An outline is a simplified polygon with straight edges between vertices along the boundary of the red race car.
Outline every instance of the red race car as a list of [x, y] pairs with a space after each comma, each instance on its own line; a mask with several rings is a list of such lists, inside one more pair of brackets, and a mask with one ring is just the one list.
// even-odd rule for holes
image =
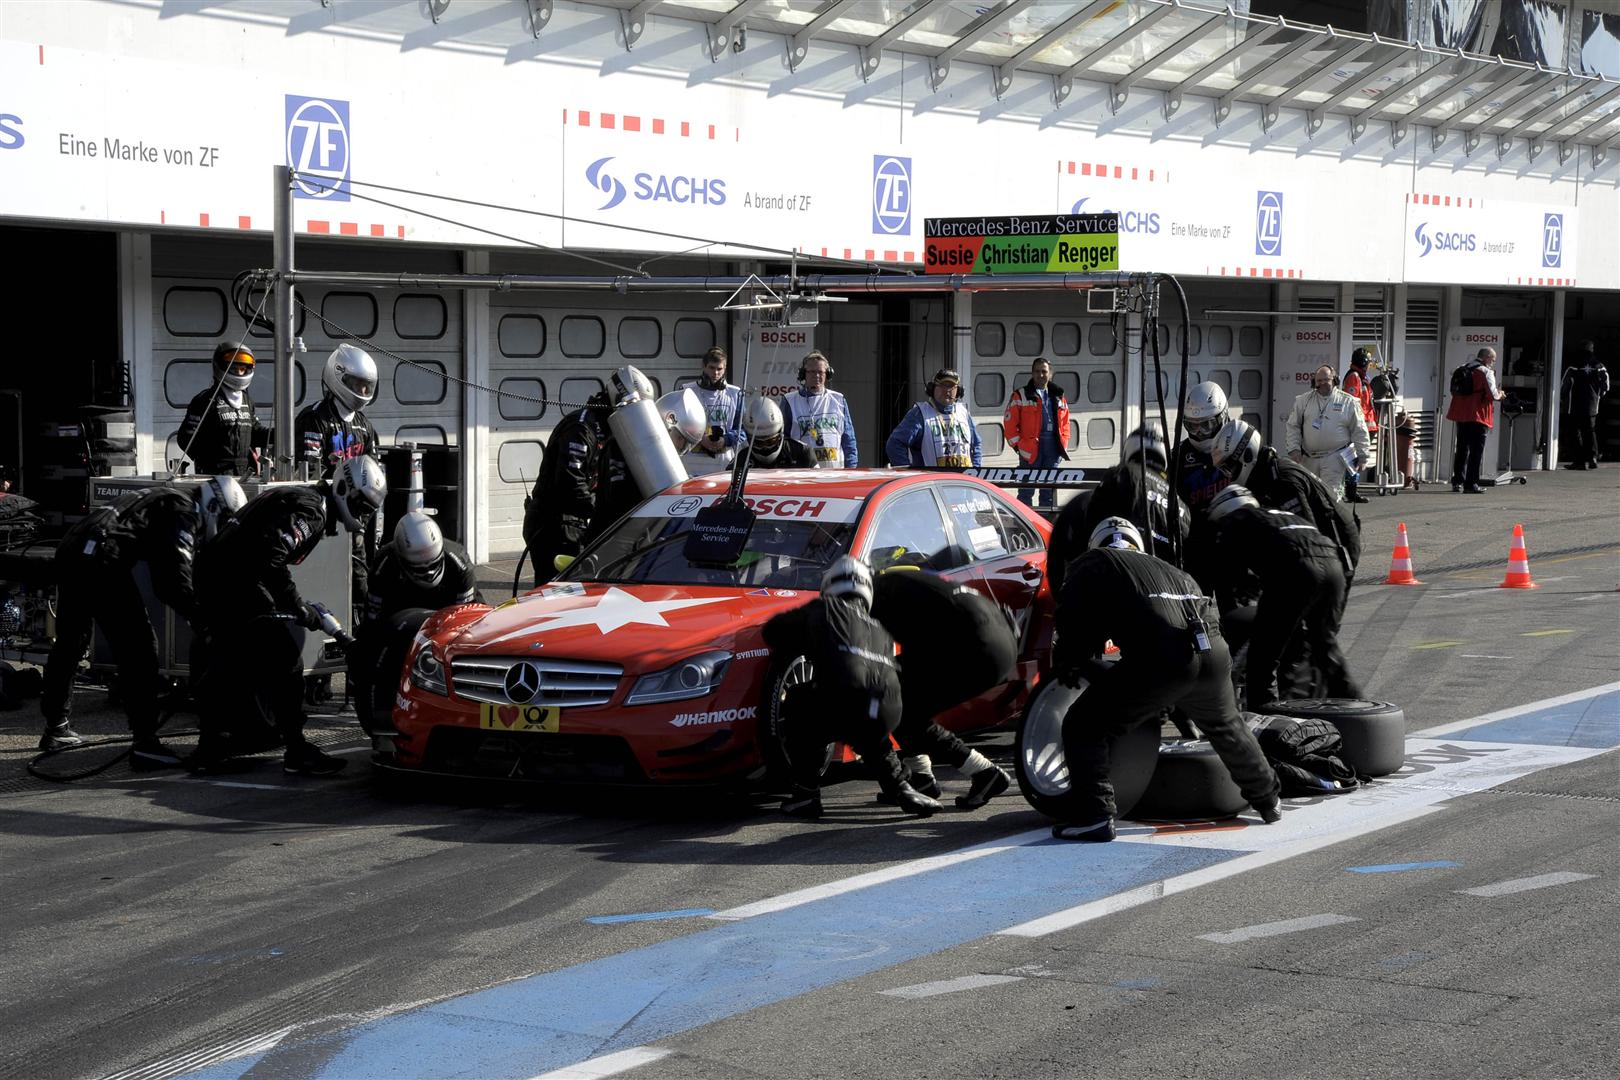
[[958, 732], [992, 727], [1015, 719], [1050, 654], [1053, 602], [1044, 576], [1049, 523], [987, 482], [963, 474], [888, 470], [769, 470], [749, 474], [744, 498], [757, 516], [740, 559], [725, 568], [689, 562], [685, 545], [697, 511], [723, 498], [729, 477], [689, 479], [648, 500], [603, 535], [552, 583], [493, 608], [475, 604], [442, 610], [422, 624], [406, 656], [393, 711], [393, 730], [373, 731], [374, 763], [397, 772], [589, 783], [663, 784], [751, 782], [785, 766], [779, 711], [784, 689], [809, 674], [803, 657], [772, 657], [762, 641], [762, 626], [772, 615], [815, 598], [825, 566], [846, 551], [866, 557], [878, 571], [893, 565], [919, 566], [982, 590], [1007, 612], [1021, 640], [1016, 678], [942, 716], [941, 724]]

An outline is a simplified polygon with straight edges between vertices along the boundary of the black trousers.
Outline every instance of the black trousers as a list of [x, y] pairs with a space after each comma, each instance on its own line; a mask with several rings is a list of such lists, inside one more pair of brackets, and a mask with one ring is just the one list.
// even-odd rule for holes
[[1013, 638], [1008, 634], [988, 635], [985, 640], [966, 643], [957, 650], [914, 650], [902, 653], [901, 718], [893, 734], [905, 756], [929, 755], [935, 763], [958, 769], [966, 762], [971, 749], [958, 737], [934, 722], [939, 715], [981, 694], [1004, 681], [1015, 660]]
[[1089, 685], [1072, 706], [1063, 723], [1063, 744], [1075, 801], [1074, 823], [1087, 824], [1117, 815], [1110, 775], [1110, 741], [1144, 723], [1158, 723], [1164, 707], [1179, 707], [1207, 738], [1247, 800], [1260, 804], [1277, 795], [1279, 785], [1275, 774], [1239, 713], [1233, 697], [1228, 649], [1218, 632], [1210, 632], [1210, 651], [1197, 654], [1190, 643], [1167, 643], [1156, 652], [1127, 655]]
[[[1280, 698], [1312, 696], [1318, 688], [1327, 697], [1359, 698], [1361, 691], [1348, 674], [1347, 663], [1337, 641], [1346, 600], [1345, 578], [1337, 561], [1313, 560], [1295, 566], [1290, 574], [1273, 576], [1264, 586], [1256, 609], [1245, 674], [1245, 702], [1251, 711]], [[1302, 663], [1307, 670], [1301, 674], [1297, 668]]]
[[274, 616], [252, 616], [234, 620], [217, 616], [210, 619], [193, 661], [200, 671], [196, 693], [200, 722], [199, 755], [221, 746], [245, 745], [264, 750], [264, 742], [278, 740], [290, 749], [304, 743], [304, 687], [302, 655], [306, 630], [292, 621]]
[[788, 751], [793, 767], [793, 784], [807, 790], [819, 789], [824, 747], [830, 742], [846, 742], [862, 757], [884, 791], [896, 789], [904, 777], [904, 769], [889, 740], [901, 719], [901, 693], [893, 682], [879, 695], [855, 688], [827, 687], [811, 684], [795, 688], [785, 701]]
[[1457, 429], [1451, 481], [1453, 486], [1480, 487], [1480, 472], [1486, 437], [1490, 427], [1482, 423], [1463, 421], [1456, 424]]
[[138, 587], [129, 571], [106, 571], [92, 557], [57, 558], [58, 579], [56, 637], [46, 662], [40, 708], [47, 722], [66, 722], [71, 716], [73, 680], [98, 623], [117, 663], [119, 685], [132, 733], [138, 738], [151, 737], [157, 730], [160, 677], [156, 636]]
[[1577, 465], [1584, 464], [1594, 468], [1598, 465], [1599, 454], [1596, 433], [1597, 415], [1581, 413], [1568, 415], [1569, 428], [1574, 448], [1572, 463]]

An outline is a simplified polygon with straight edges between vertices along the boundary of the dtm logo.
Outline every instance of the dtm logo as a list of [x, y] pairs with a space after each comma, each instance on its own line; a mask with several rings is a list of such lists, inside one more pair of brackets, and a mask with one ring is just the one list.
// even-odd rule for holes
[[597, 159], [586, 168], [586, 180], [593, 186], [608, 196], [608, 201], [598, 208], [602, 210], [610, 209], [620, 204], [626, 196], [626, 187], [622, 182], [603, 171], [605, 166], [614, 159], [610, 156]]
[[874, 234], [909, 234], [912, 199], [911, 159], [881, 155], [874, 155], [872, 190], [872, 230]]
[[1282, 252], [1283, 224], [1283, 192], [1257, 191], [1257, 204], [1255, 234], [1255, 255], [1280, 256]]
[[285, 95], [286, 134], [286, 163], [299, 175], [295, 178], [294, 195], [298, 198], [343, 202], [350, 201], [349, 187], [352, 153], [349, 124], [349, 103], [343, 100], [313, 98]]
[[1119, 211], [1101, 208], [1085, 209], [1084, 204], [1089, 200], [1090, 196], [1081, 198], [1073, 204], [1070, 214], [1118, 213], [1119, 219], [1120, 232], [1157, 235], [1162, 227], [1159, 212], [1134, 210], [1126, 211]]
[[629, 195], [638, 201], [667, 202], [698, 205], [719, 206], [726, 202], [725, 181], [720, 178], [706, 178], [645, 172], [636, 173], [628, 186], [608, 171], [609, 163], [616, 159], [610, 156], [598, 159], [587, 166], [585, 174], [588, 183], [609, 197], [599, 209], [606, 210], [618, 206]]
[[15, 114], [0, 112], [0, 149], [8, 150], [21, 148], [26, 140], [21, 130], [22, 121], [21, 117]]
[[1414, 231], [1414, 239], [1420, 247], [1419, 258], [1426, 257], [1433, 251], [1450, 252], [1473, 252], [1476, 248], [1476, 234], [1472, 233], [1429, 231], [1429, 224], [1425, 222], [1419, 224]]
[[1562, 266], [1562, 243], [1563, 215], [1559, 213], [1546, 213], [1544, 217], [1543, 236], [1542, 265], [1547, 268], [1557, 268]]

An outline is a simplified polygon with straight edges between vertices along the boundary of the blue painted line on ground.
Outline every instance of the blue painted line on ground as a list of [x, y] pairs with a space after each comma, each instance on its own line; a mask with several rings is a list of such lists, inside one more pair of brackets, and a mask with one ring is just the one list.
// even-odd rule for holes
[[689, 908], [668, 911], [588, 917], [583, 921], [591, 924], [604, 925], [625, 923], [655, 921], [694, 917], [703, 917], [715, 914], [712, 909]]
[[1447, 860], [1388, 864], [1373, 865], [1345, 868], [1351, 872], [1366, 874], [1398, 872], [1438, 868], [1454, 868], [1462, 865], [1458, 862]]
[[[258, 1068], [280, 1077], [335, 1079], [365, 1075], [409, 1075], [417, 1078], [528, 1077], [628, 1047], [644, 1045], [726, 1018], [957, 946], [1034, 915], [1047, 914], [1236, 857], [1234, 851], [1138, 844], [1084, 845], [1044, 842], [790, 909], [719, 926], [586, 964], [511, 982], [314, 1040], [290, 1039], [258, 1060]], [[195, 1074], [211, 1080], [238, 1079], [252, 1065], [244, 1059]]]
[[1604, 749], [1620, 746], [1620, 691], [1612, 691], [1589, 698], [1486, 723], [1477, 727], [1449, 732], [1445, 739], [1562, 746]]

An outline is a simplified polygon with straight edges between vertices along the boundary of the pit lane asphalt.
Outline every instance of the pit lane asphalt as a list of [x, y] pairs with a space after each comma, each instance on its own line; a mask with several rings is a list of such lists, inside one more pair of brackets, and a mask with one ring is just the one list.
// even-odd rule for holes
[[[1014, 794], [981, 811], [908, 822], [873, 804], [864, 782], [833, 789], [829, 819], [816, 825], [779, 820], [768, 801], [446, 790], [381, 796], [367, 784], [363, 753], [339, 780], [284, 778], [270, 757], [249, 772], [208, 783], [114, 771], [65, 788], [21, 776], [39, 722], [33, 707], [0, 716], [0, 939], [4, 944], [2, 1076], [177, 1075], [218, 1059], [235, 1040], [287, 1033], [252, 1075], [313, 1075], [363, 1019], [423, 1015], [410, 1007], [545, 973], [556, 977], [704, 939], [713, 923], [696, 917], [593, 924], [591, 917], [727, 908], [1025, 833], [1041, 822]], [[1288, 1076], [1327, 1069], [1359, 1076], [1607, 1076], [1616, 1054], [1617, 755], [1611, 751], [1455, 798], [1439, 811], [1035, 939], [983, 933], [955, 942], [927, 920], [928, 894], [907, 893], [908, 918], [852, 907], [848, 929], [803, 938], [806, 963], [839, 948], [893, 949], [863, 973], [727, 1014], [656, 1041], [661, 1058], [628, 1076]], [[1441, 486], [1363, 505], [1365, 553], [1342, 638], [1368, 693], [1405, 706], [1412, 733], [1614, 681], [1620, 647], [1620, 469], [1533, 475], [1529, 484], [1466, 497]], [[342, 1075], [419, 1075], [408, 1026], [389, 1052], [375, 1051]], [[1380, 586], [1399, 520], [1406, 521], [1422, 589]], [[1536, 591], [1499, 590], [1513, 523], [1524, 522]], [[1075, 860], [1075, 876], [1097, 875], [1125, 844], [1031, 848], [1035, 858]], [[1223, 944], [1200, 936], [1324, 914], [1356, 920]], [[1593, 875], [1530, 891], [1478, 898], [1459, 890], [1551, 873]], [[346, 717], [316, 718], [311, 731], [336, 750], [363, 746]], [[952, 993], [899, 997], [885, 992], [982, 974], [1001, 978]], [[954, 867], [929, 879], [941, 894], [999, 886]], [[117, 732], [122, 720], [106, 711], [84, 713], [88, 731]], [[563, 1004], [517, 996], [513, 1004], [543, 1018]], [[469, 1057], [464, 1075], [515, 1075]], [[1458, 863], [1363, 874], [1349, 867]], [[984, 747], [1005, 763], [1010, 740], [998, 735]], [[208, 1075], [239, 1075], [253, 1054]]]

